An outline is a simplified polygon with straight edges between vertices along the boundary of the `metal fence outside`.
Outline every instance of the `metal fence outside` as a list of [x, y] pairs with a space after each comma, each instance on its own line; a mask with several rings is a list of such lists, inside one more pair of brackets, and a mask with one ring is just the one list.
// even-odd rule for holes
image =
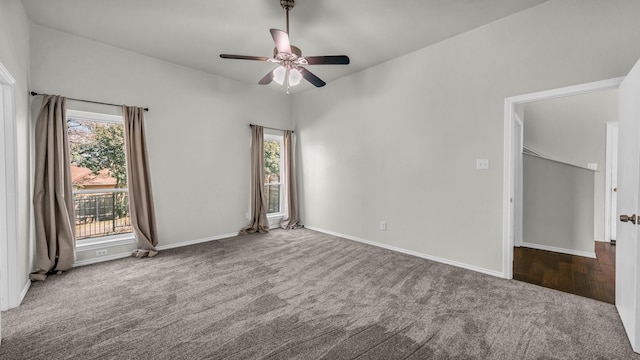
[[76, 234], [77, 240], [132, 232], [129, 210], [128, 189], [101, 189], [99, 190], [76, 190], [73, 192], [74, 196], [74, 203]]

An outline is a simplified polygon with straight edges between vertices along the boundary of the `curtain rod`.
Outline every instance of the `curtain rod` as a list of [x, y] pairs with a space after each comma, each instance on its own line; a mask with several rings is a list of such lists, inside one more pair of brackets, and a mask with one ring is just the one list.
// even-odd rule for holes
[[[281, 131], [285, 131], [287, 130], [275, 128], [270, 127], [262, 126], [264, 128], [274, 130]], [[252, 127], [257, 124], [249, 124], [250, 127]], [[293, 129], [292, 131], [291, 129], [291, 133], [294, 133]], [[260, 126], [259, 124], [258, 126]]]
[[[123, 105], [114, 104], [110, 103], [100, 102], [90, 100], [86, 100], [73, 98], [68, 98], [66, 99], [71, 100], [83, 102], [97, 104], [113, 106], [121, 106]], [[29, 93], [33, 96], [42, 95], [48, 95], [46, 94], [41, 94], [34, 91], [32, 91]], [[148, 112], [149, 110], [149, 108], [143, 108], [143, 110]]]

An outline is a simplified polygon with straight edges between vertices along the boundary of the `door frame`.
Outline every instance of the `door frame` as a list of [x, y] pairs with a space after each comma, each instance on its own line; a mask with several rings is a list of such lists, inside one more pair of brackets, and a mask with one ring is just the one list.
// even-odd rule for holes
[[[512, 218], [513, 224], [513, 238], [515, 246], [522, 246], [523, 240], [523, 162], [522, 151], [524, 144], [524, 123], [518, 114], [514, 113], [512, 125], [513, 126], [512, 130], [513, 142], [511, 149], [514, 156], [512, 162], [514, 174], [513, 181], [513, 196], [512, 211], [515, 211]], [[519, 126], [519, 132], [517, 127], [515, 125]]]
[[618, 146], [617, 135], [614, 142], [614, 130], [617, 134], [618, 128], [618, 120], [614, 122], [610, 122], [606, 124], [606, 155], [605, 190], [605, 212], [604, 237], [603, 242], [611, 242], [612, 227], [613, 229], [612, 217], [615, 212], [612, 208], [612, 199], [611, 188], [613, 187], [612, 180], [613, 171], [618, 169], [613, 169], [612, 164], [613, 157], [616, 152], [614, 151]]
[[523, 204], [512, 204], [515, 198], [516, 167], [514, 163], [518, 158], [514, 148], [514, 122], [517, 121], [515, 107], [519, 104], [524, 104], [536, 101], [554, 99], [563, 97], [619, 88], [624, 77], [610, 79], [554, 89], [504, 98], [504, 137], [503, 209], [503, 279], [513, 279], [513, 256], [516, 236], [514, 228], [515, 216], [514, 209]]
[[21, 301], [21, 288], [18, 277], [18, 262], [20, 246], [18, 237], [19, 231], [17, 174], [16, 111], [15, 101], [16, 81], [5, 67], [0, 62], [0, 137], [4, 142], [4, 146], [0, 146], [0, 310], [6, 310], [19, 305]]

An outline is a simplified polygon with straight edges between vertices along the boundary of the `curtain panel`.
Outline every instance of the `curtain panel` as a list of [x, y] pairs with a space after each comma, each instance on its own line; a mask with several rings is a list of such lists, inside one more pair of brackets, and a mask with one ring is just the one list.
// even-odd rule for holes
[[269, 230], [269, 226], [266, 214], [266, 200], [264, 192], [264, 141], [263, 136], [264, 130], [262, 126], [252, 125], [252, 132], [251, 155], [251, 217], [251, 223], [246, 227], [240, 230], [239, 234], [246, 234], [258, 232], [266, 234]]
[[284, 216], [280, 225], [282, 229], [293, 229], [301, 227], [299, 216], [295, 167], [294, 162], [294, 148], [292, 131], [288, 130], [285, 130], [283, 136], [284, 171]]
[[131, 107], [123, 105], [123, 114], [125, 134], [125, 146], [127, 162], [127, 180], [129, 192], [129, 202], [132, 228], [138, 245], [138, 249], [132, 254], [137, 257], [152, 257], [158, 254], [156, 247], [158, 242], [153, 199], [144, 125], [144, 110], [140, 107]]
[[76, 258], [74, 211], [66, 116], [66, 97], [51, 95], [45, 95], [36, 120], [35, 137], [35, 164], [33, 206], [35, 226], [36, 258], [36, 271], [29, 276], [33, 280], [45, 280], [47, 275], [72, 268]]

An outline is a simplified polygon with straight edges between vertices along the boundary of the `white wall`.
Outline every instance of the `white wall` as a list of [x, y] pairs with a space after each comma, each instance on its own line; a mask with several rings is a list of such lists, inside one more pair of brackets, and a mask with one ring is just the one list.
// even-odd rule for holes
[[[640, 36], [640, 0], [554, 0], [445, 41], [328, 84], [323, 88], [294, 95], [292, 115], [298, 130], [303, 221], [309, 226], [412, 251], [493, 273], [502, 273], [503, 133], [504, 101], [506, 97], [616, 77], [625, 75], [640, 56], [637, 40]], [[490, 159], [490, 170], [475, 170], [476, 159]], [[388, 231], [378, 231], [378, 222], [388, 221]]]
[[595, 240], [605, 241], [604, 229], [605, 215], [606, 135], [606, 123], [618, 121], [618, 93], [617, 89], [529, 103], [524, 105], [524, 145], [538, 153], [554, 159], [585, 167], [590, 163], [598, 163], [598, 170], [595, 174], [594, 195], [594, 228]]
[[[38, 92], [63, 95], [68, 97], [149, 107], [150, 111], [145, 116], [154, 197], [157, 217], [160, 247], [234, 233], [246, 224], [245, 213], [249, 211], [250, 133], [249, 122], [280, 128], [291, 128], [289, 97], [285, 94], [204, 73], [35, 25], [31, 29], [32, 88]], [[70, 102], [68, 107], [88, 110], [86, 104]], [[96, 253], [90, 254], [79, 254], [79, 260], [84, 260]], [[108, 111], [120, 111], [112, 106]], [[210, 61], [223, 61], [217, 58]]]
[[28, 107], [29, 73], [30, 58], [29, 53], [29, 22], [21, 2], [16, 0], [0, 1], [0, 61], [16, 80], [16, 106], [17, 158], [18, 172], [17, 177], [18, 185], [19, 257], [19, 264], [18, 275], [21, 280], [21, 285], [28, 285], [28, 276], [33, 263], [33, 245], [30, 221], [31, 217], [31, 177], [30, 154], [30, 141], [32, 130], [30, 126]]
[[523, 158], [523, 218], [523, 246], [582, 256], [595, 257], [594, 228], [594, 172], [589, 170], [525, 154]]

